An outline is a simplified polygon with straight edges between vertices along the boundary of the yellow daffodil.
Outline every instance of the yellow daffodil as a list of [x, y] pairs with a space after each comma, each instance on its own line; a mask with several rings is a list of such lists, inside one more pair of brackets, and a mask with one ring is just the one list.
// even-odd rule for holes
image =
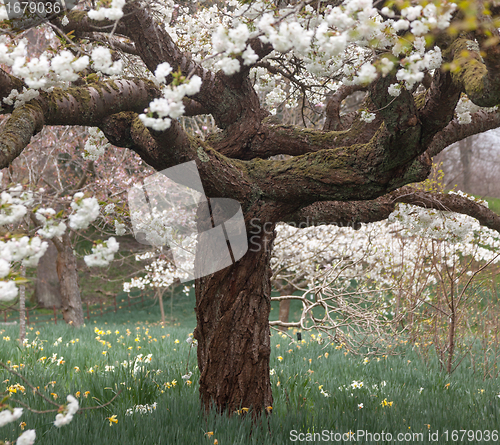
[[117, 424], [118, 422], [117, 415], [115, 414], [110, 417], [105, 418], [108, 420], [109, 420], [109, 425], [111, 426], [114, 424], [112, 423]]

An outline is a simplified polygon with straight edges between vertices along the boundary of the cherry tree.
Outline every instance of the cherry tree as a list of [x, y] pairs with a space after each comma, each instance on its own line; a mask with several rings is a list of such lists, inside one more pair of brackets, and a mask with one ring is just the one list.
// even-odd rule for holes
[[[313, 225], [322, 223], [359, 224], [388, 218], [397, 202], [468, 214], [490, 229], [500, 230], [500, 218], [485, 207], [462, 196], [431, 193], [407, 185], [424, 180], [430, 174], [431, 158], [455, 141], [500, 126], [500, 114], [496, 108], [500, 101], [500, 51], [497, 18], [498, 6], [482, 2], [431, 2], [426, 4], [394, 2], [389, 6], [367, 0], [323, 1], [231, 1], [188, 8], [171, 0], [160, 2], [114, 0], [90, 10], [83, 5], [70, 10], [46, 10], [45, 32], [57, 34], [60, 44], [56, 50], [27, 58], [27, 44], [18, 28], [40, 24], [30, 16], [4, 24], [0, 45], [0, 97], [8, 118], [0, 130], [0, 168], [7, 167], [27, 147], [32, 137], [47, 125], [76, 125], [98, 127], [111, 144], [132, 150], [157, 171], [194, 160], [208, 198], [229, 198], [240, 202], [246, 224], [261, 228], [251, 235], [253, 248], [232, 266], [196, 280], [198, 360], [202, 406], [233, 412], [245, 405], [257, 415], [272, 405], [269, 365], [270, 260], [277, 222]], [[212, 115], [218, 130], [205, 138], [188, 135], [178, 121], [179, 116]], [[342, 101], [358, 90], [367, 91], [359, 110], [343, 115]], [[298, 109], [302, 118], [301, 126], [282, 121], [286, 109]], [[204, 261], [204, 246], [198, 245], [197, 261]]]

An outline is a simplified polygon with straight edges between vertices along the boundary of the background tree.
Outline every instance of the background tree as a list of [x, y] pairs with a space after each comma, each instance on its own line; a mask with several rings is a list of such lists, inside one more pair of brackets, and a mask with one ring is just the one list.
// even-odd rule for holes
[[[26, 59], [26, 46], [6, 23], [0, 51], [1, 62], [10, 67], [0, 72], [0, 94], [10, 116], [0, 130], [0, 167], [8, 167], [45, 125], [78, 125], [99, 127], [111, 143], [134, 151], [156, 171], [194, 160], [208, 198], [228, 197], [240, 202], [248, 229], [251, 220], [260, 230], [252, 236], [255, 248], [230, 267], [196, 281], [198, 360], [202, 404], [231, 412], [245, 405], [258, 415], [272, 404], [269, 368], [270, 256], [277, 222], [316, 224], [322, 223], [357, 224], [387, 218], [397, 201], [469, 214], [491, 229], [500, 230], [500, 217], [479, 204], [461, 196], [435, 194], [402, 186], [424, 180], [430, 172], [432, 158], [453, 142], [500, 125], [500, 113], [495, 109], [461, 109], [455, 119], [455, 109], [463, 94], [476, 107], [495, 107], [500, 101], [500, 49], [496, 7], [483, 2], [465, 2], [458, 8], [454, 3], [440, 2], [410, 6], [396, 1], [391, 8], [365, 1], [327, 2], [226, 2], [221, 6], [192, 11], [168, 1], [160, 4], [113, 0], [109, 8], [101, 5], [98, 10], [76, 9], [52, 17], [46, 28], [60, 37], [59, 53]], [[204, 140], [187, 134], [176, 118], [182, 115], [211, 114], [219, 130]], [[340, 103], [352, 93], [352, 84], [366, 88], [368, 94], [358, 112], [342, 117]], [[301, 107], [303, 126], [279, 124], [279, 106]], [[327, 113], [322, 120], [308, 119], [306, 110], [321, 101]], [[206, 246], [198, 244], [197, 261], [203, 261]], [[279, 83], [283, 76], [294, 86], [287, 91]], [[262, 69], [269, 75], [261, 81]], [[261, 101], [257, 91], [267, 95]]]

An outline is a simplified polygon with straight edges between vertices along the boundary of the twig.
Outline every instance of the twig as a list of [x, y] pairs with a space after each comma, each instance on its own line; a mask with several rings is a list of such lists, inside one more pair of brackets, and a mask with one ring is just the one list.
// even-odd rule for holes
[[26, 378], [12, 369], [10, 368], [2, 362], [0, 360], [0, 365], [13, 375], [15, 375], [20, 378], [32, 389], [34, 393], [38, 395], [49, 403], [58, 407], [61, 406], [48, 398], [38, 391], [38, 389], [31, 384]]

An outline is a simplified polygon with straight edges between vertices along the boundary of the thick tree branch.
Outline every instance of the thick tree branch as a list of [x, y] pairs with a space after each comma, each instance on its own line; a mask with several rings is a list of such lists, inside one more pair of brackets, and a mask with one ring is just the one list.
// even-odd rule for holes
[[349, 130], [332, 131], [328, 132], [290, 125], [281, 125], [272, 123], [272, 119], [264, 119], [255, 136], [248, 145], [241, 147], [231, 147], [231, 149], [217, 141], [217, 137], [213, 139], [214, 148], [228, 157], [247, 160], [258, 158], [265, 158], [282, 154], [296, 156], [319, 151], [319, 150], [336, 148], [368, 143], [372, 139], [382, 121], [376, 118], [372, 123], [368, 124], [360, 119], [359, 113], [354, 112], [343, 117], [343, 121], [349, 126]]
[[331, 224], [343, 227], [352, 227], [356, 229], [363, 223], [375, 222], [387, 219], [394, 210], [397, 203], [405, 203], [431, 209], [454, 212], [468, 215], [477, 219], [480, 224], [500, 233], [500, 216], [486, 207], [476, 202], [456, 194], [430, 193], [407, 185], [389, 194], [370, 201], [336, 202], [317, 202], [291, 215], [285, 222], [301, 227], [317, 225]]
[[69, 125], [98, 126], [106, 116], [127, 110], [142, 112], [152, 99], [159, 96], [160, 92], [152, 82], [146, 80], [122, 79], [119, 80], [100, 82], [87, 86], [63, 90], [56, 88], [50, 93], [42, 92], [38, 98], [33, 100], [28, 104], [15, 110], [0, 133], [0, 169], [8, 166], [22, 151], [29, 143], [32, 136], [41, 130], [44, 125]]
[[3, 101], [4, 98], [8, 97], [12, 90], [16, 89], [20, 93], [23, 89], [24, 83], [16, 77], [11, 75], [4, 71], [5, 70], [0, 69], [0, 107], [8, 112], [12, 112], [13, 106], [6, 105]]
[[52, 93], [42, 95], [44, 99], [40, 100], [45, 108], [44, 112], [47, 125], [73, 125], [96, 126], [100, 124], [105, 117], [123, 111], [129, 111], [142, 112], [154, 98], [159, 97], [161, 93], [154, 83], [148, 80], [136, 79], [120, 79], [100, 82], [83, 87], [73, 88], [66, 90], [55, 89]]
[[30, 142], [32, 137], [42, 129], [44, 125], [44, 114], [42, 109], [39, 104], [35, 103], [27, 104], [14, 110], [0, 133], [0, 169], [9, 166], [13, 160], [21, 154], [24, 149]]
[[396, 202], [411, 204], [421, 207], [445, 211], [449, 211], [464, 214], [476, 218], [480, 224], [500, 233], [500, 216], [486, 207], [474, 201], [456, 194], [431, 193], [409, 187], [405, 187], [396, 191], [391, 194]]
[[177, 121], [173, 120], [170, 128], [162, 132], [151, 131], [146, 128], [135, 113], [129, 112], [123, 112], [106, 118], [99, 126], [111, 143], [118, 146], [129, 148], [134, 151], [146, 162], [159, 171], [194, 160], [201, 178], [205, 193], [210, 197], [227, 197], [243, 202], [252, 194], [252, 187], [244, 175], [245, 170], [241, 161], [231, 160], [212, 149], [202, 141], [194, 137], [188, 136]]
[[358, 91], [366, 90], [366, 88], [360, 85], [349, 85], [351, 86], [344, 85], [335, 92], [328, 101], [326, 108], [326, 117], [323, 129], [325, 131], [332, 131], [345, 130], [348, 128], [341, 119], [340, 112], [342, 101], [355, 92]]
[[188, 116], [189, 117], [206, 114], [209, 114], [208, 110], [207, 110], [199, 103], [186, 97], [183, 99], [183, 103], [185, 108], [184, 116]]
[[391, 97], [387, 92], [389, 87], [395, 80], [394, 76], [389, 75], [385, 77], [380, 77], [370, 85], [369, 91], [371, 99], [383, 120], [383, 124], [372, 142], [384, 155], [382, 170], [387, 170], [400, 167], [414, 160], [426, 150], [421, 144], [422, 126], [418, 118], [417, 109], [413, 96], [404, 88], [398, 97]]
[[451, 121], [442, 131], [435, 135], [427, 151], [429, 156], [434, 157], [447, 147], [454, 143], [476, 134], [500, 127], [500, 111], [488, 112], [481, 110], [471, 115], [471, 123], [467, 124], [459, 124], [457, 120]]
[[432, 82], [425, 95], [423, 105], [419, 110], [418, 115], [422, 125], [423, 132], [421, 142], [422, 146], [427, 146], [434, 137], [436, 133], [446, 127], [453, 118], [455, 108], [460, 98], [461, 88], [454, 83], [449, 72], [445, 72], [437, 68], [433, 77]]
[[500, 76], [497, 75], [500, 71], [500, 45], [490, 45], [483, 50], [484, 59], [479, 51], [475, 49], [476, 43], [463, 37], [454, 41], [451, 46], [449, 51], [453, 60], [453, 64], [450, 71], [453, 81], [462, 88], [472, 102], [481, 107], [492, 107], [500, 103]]

